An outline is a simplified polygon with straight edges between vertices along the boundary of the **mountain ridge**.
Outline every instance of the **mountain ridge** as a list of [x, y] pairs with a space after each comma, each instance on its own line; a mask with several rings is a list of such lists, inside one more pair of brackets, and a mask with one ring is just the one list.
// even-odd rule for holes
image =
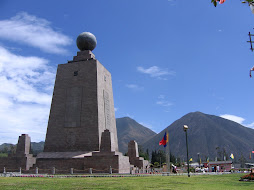
[[129, 141], [134, 140], [140, 145], [142, 144], [154, 136], [156, 133], [150, 129], [146, 127], [145, 127], [137, 122], [135, 120], [128, 117], [125, 117], [121, 118], [117, 118], [116, 121], [119, 148], [120, 152], [126, 153], [128, 150], [128, 145]]
[[[117, 118], [116, 120], [118, 139], [119, 151], [125, 154], [128, 150], [128, 144], [131, 140], [135, 140], [139, 145], [143, 143], [149, 139], [149, 138], [154, 136], [156, 133], [150, 129], [146, 127], [145, 127], [137, 122], [135, 120], [128, 117], [125, 117], [121, 118]], [[36, 155], [37, 154], [43, 151], [44, 144], [44, 140], [40, 142], [31, 142], [31, 145], [32, 153]], [[1, 145], [0, 146], [0, 151], [6, 149], [10, 151], [12, 145], [14, 144], [9, 143], [5, 143]]]
[[[254, 150], [254, 129], [245, 127], [233, 121], [216, 116], [215, 115], [205, 114], [201, 112], [190, 112], [175, 121], [159, 133], [157, 134], [153, 131], [145, 127], [129, 117], [118, 118], [116, 119], [118, 139], [119, 149], [120, 152], [125, 153], [128, 151], [128, 144], [130, 140], [136, 140], [137, 142], [144, 150], [149, 149], [149, 153], [155, 150], [165, 150], [164, 146], [159, 146], [159, 142], [164, 135], [167, 129], [169, 132], [169, 148], [174, 156], [186, 160], [186, 150], [185, 133], [183, 130], [183, 125], [188, 125], [189, 127], [188, 132], [189, 156], [197, 159], [197, 154], [200, 153], [200, 157], [204, 160], [208, 157], [213, 161], [216, 157], [222, 158], [226, 152], [227, 158], [232, 152], [235, 156], [235, 159], [239, 159], [242, 156], [248, 159], [251, 151]], [[35, 154], [43, 150], [43, 142], [37, 142], [39, 143], [32, 142], [31, 144], [33, 151]], [[12, 145], [9, 143], [5, 143], [9, 147]], [[0, 145], [0, 151], [2, 146]]]
[[189, 155], [196, 159], [199, 152], [203, 159], [208, 157], [212, 158], [219, 157], [218, 153], [225, 150], [227, 154], [234, 153], [238, 159], [242, 154], [246, 159], [254, 146], [254, 142], [252, 137], [254, 136], [254, 130], [243, 126], [233, 121], [222, 118], [218, 116], [213, 115], [205, 114], [201, 112], [192, 112], [183, 116], [179, 119], [174, 122], [144, 144], [143, 145], [144, 148], [150, 147], [149, 151], [163, 149], [158, 143], [162, 138], [166, 130], [170, 131], [169, 132], [169, 145], [172, 153], [177, 157], [184, 159], [186, 159], [186, 149], [185, 134], [183, 130], [183, 125], [189, 125], [188, 133]]

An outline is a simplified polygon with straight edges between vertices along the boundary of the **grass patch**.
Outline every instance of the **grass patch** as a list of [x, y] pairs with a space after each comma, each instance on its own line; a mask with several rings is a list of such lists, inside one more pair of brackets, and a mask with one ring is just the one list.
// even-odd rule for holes
[[229, 174], [225, 175], [212, 175], [192, 176], [189, 178], [186, 176], [160, 176], [138, 177], [119, 177], [111, 178], [113, 177], [93, 178], [12, 178], [14, 177], [6, 178], [0, 177], [0, 184], [1, 190], [8, 189], [31, 189], [35, 190], [40, 189], [82, 189], [121, 189], [125, 190], [130, 189], [165, 189], [180, 190], [184, 189], [207, 190], [237, 190], [241, 189], [246, 190], [253, 190], [254, 184], [253, 182], [240, 182], [239, 179], [244, 174]]
[[0, 153], [0, 157], [8, 157], [8, 153]]

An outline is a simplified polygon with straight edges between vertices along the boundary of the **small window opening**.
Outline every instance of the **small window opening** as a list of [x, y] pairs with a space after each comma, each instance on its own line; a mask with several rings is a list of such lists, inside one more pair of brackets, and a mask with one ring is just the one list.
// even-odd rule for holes
[[74, 71], [74, 76], [78, 76], [78, 71]]

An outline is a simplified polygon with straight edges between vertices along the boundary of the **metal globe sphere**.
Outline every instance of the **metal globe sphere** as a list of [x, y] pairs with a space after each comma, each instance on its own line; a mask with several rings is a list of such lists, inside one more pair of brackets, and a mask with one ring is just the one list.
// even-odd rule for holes
[[82, 51], [87, 50], [91, 50], [91, 51], [96, 47], [97, 43], [96, 37], [91, 33], [89, 32], [84, 32], [80, 34], [77, 38], [76, 43], [78, 48]]

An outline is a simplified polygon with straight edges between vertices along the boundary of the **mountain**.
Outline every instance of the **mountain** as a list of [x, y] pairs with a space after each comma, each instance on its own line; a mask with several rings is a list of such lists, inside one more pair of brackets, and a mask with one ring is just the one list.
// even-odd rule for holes
[[[44, 147], [44, 142], [42, 141], [40, 142], [31, 142], [31, 149], [33, 154], [36, 155], [40, 152], [42, 152]], [[10, 152], [13, 146], [17, 146], [16, 145], [8, 143], [2, 143], [4, 144], [0, 145], [0, 153], [1, 151], [6, 152]]]
[[145, 127], [138, 123], [134, 120], [128, 117], [123, 117], [125, 118], [118, 118], [116, 119], [117, 133], [118, 137], [119, 151], [123, 153], [126, 153], [128, 150], [128, 145], [129, 141], [134, 140], [140, 145], [151, 138], [157, 134], [153, 131]]
[[8, 143], [4, 143], [0, 145], [0, 151], [4, 151], [7, 152], [5, 151], [10, 151], [12, 146], [14, 145], [12, 144]]
[[247, 160], [250, 153], [254, 147], [254, 130], [243, 126], [237, 123], [217, 116], [205, 114], [200, 112], [192, 112], [175, 121], [169, 126], [149, 140], [142, 145], [146, 149], [148, 147], [149, 151], [161, 149], [162, 150], [166, 149], [162, 146], [159, 146], [159, 142], [163, 137], [167, 129], [169, 133], [169, 145], [171, 153], [177, 157], [186, 160], [186, 138], [185, 133], [183, 130], [183, 125], [188, 125], [189, 128], [187, 132], [188, 134], [188, 141], [189, 157], [196, 161], [199, 153], [202, 160], [208, 157], [213, 161], [217, 155], [219, 159], [223, 159], [224, 151], [228, 157], [233, 152], [236, 161], [243, 155]]
[[[149, 129], [141, 125], [134, 120], [130, 118], [126, 117], [122, 118], [117, 118], [116, 121], [117, 130], [119, 146], [119, 151], [125, 154], [128, 150], [128, 145], [129, 141], [134, 140], [140, 145], [140, 143], [144, 143], [147, 140], [156, 135], [156, 133]], [[44, 142], [31, 142], [31, 147], [33, 155], [37, 155], [38, 153], [43, 151], [44, 146]], [[1, 145], [0, 146], [0, 151], [3, 151], [5, 148], [9, 151], [12, 144], [9, 144], [5, 143]]]
[[44, 142], [42, 141], [40, 142], [31, 142], [31, 149], [33, 154], [36, 155], [41, 152], [43, 151], [44, 147]]

